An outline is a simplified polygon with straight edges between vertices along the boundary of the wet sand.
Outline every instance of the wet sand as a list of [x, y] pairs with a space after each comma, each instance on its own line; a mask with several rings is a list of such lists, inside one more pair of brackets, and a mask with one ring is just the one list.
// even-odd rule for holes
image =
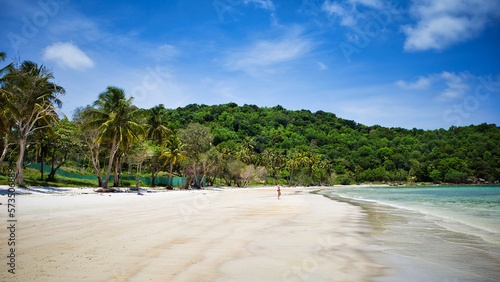
[[[147, 193], [142, 196], [133, 193], [99, 194], [89, 189], [71, 188], [60, 194], [38, 194], [17, 196], [16, 255], [16, 274], [8, 274], [7, 257], [8, 251], [6, 231], [1, 233], [0, 250], [1, 257], [0, 280], [6, 281], [263, 281], [367, 281], [383, 273], [385, 267], [370, 260], [371, 239], [367, 236], [361, 208], [346, 203], [336, 202], [319, 195], [309, 193], [319, 188], [283, 188], [280, 201], [275, 188], [228, 189]], [[1, 222], [7, 226], [6, 196], [0, 196]]]

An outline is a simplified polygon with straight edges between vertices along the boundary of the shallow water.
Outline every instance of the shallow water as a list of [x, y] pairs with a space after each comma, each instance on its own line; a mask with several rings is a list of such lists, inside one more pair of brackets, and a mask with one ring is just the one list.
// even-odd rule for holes
[[439, 186], [435, 187], [373, 188], [341, 188], [322, 192], [335, 200], [345, 201], [363, 208], [367, 216], [367, 222], [372, 228], [371, 235], [377, 243], [375, 248], [380, 254], [377, 259], [391, 267], [385, 276], [375, 280], [380, 281], [399, 281], [403, 280], [420, 281], [498, 281], [500, 277], [500, 186]]

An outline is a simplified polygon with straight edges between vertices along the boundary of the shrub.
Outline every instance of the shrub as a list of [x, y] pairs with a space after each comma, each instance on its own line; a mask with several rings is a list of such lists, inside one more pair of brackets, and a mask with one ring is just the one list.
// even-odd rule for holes
[[435, 169], [433, 170], [429, 173], [429, 175], [430, 177], [434, 183], [440, 183], [442, 180], [442, 175], [440, 171]]
[[340, 176], [338, 179], [339, 183], [342, 185], [350, 185], [352, 181], [349, 177], [345, 176]]
[[459, 183], [466, 182], [468, 176], [467, 173], [461, 172], [454, 170], [452, 170], [447, 173], [446, 174], [444, 178], [445, 182], [454, 183]]

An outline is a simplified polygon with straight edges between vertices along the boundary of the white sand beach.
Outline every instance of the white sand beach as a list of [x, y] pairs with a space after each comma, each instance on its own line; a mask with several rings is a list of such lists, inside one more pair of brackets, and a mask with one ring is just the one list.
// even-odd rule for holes
[[367, 281], [384, 273], [384, 266], [377, 264], [368, 256], [371, 240], [365, 233], [361, 208], [308, 193], [319, 188], [283, 188], [280, 201], [275, 188], [223, 189], [145, 193], [141, 196], [134, 193], [99, 194], [90, 189], [69, 188], [54, 190], [54, 194], [38, 193], [16, 196], [16, 265], [15, 274], [8, 273], [7, 258], [8, 249], [6, 232], [7, 220], [6, 196], [0, 196], [2, 230], [0, 243], [1, 265], [0, 280], [5, 281], [263, 281]]

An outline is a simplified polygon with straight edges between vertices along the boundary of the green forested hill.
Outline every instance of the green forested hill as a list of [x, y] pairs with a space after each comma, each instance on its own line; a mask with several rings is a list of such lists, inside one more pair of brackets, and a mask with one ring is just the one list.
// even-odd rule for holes
[[[263, 108], [252, 105], [239, 106], [233, 103], [228, 104], [211, 106], [192, 104], [182, 108], [167, 110], [168, 119], [172, 128], [177, 129], [183, 128], [192, 123], [199, 123], [210, 128], [214, 138], [212, 143], [222, 151], [246, 152], [251, 155], [254, 163], [263, 163], [266, 156], [271, 152], [275, 155], [282, 155], [285, 161], [295, 158], [308, 157], [309, 161], [325, 163], [326, 173], [333, 172], [340, 178], [364, 181], [393, 181], [397, 180], [447, 182], [463, 182], [469, 179], [482, 178], [489, 181], [500, 180], [500, 128], [493, 124], [485, 124], [434, 130], [387, 128], [379, 126], [366, 126], [350, 120], [339, 118], [334, 114], [321, 111], [313, 113], [307, 110], [289, 111], [280, 106], [269, 108]], [[298, 160], [295, 174], [305, 166], [298, 166], [304, 161]], [[292, 174], [289, 166], [284, 171]]]
[[[254, 105], [239, 106], [234, 103], [210, 106], [192, 104], [178, 109], [166, 109], [162, 104], [148, 109], [139, 109], [123, 89], [109, 85], [92, 104], [76, 109], [71, 121], [58, 115], [62, 103], [59, 97], [65, 94], [64, 88], [52, 82], [54, 76], [45, 66], [29, 61], [11, 64], [1, 70], [0, 85], [0, 181], [7, 181], [6, 175], [13, 175], [20, 186], [24, 185], [24, 170], [28, 163], [41, 163], [39, 181], [56, 181], [57, 170], [63, 167], [80, 170], [97, 176], [99, 186], [107, 188], [112, 173], [114, 186], [123, 185], [119, 181], [122, 175], [151, 175], [151, 182], [154, 186], [158, 175], [185, 176], [187, 185], [199, 186], [199, 179], [204, 179], [210, 184], [219, 184], [245, 186], [252, 182], [286, 181], [288, 185], [319, 185], [337, 183], [348, 184], [354, 182], [449, 182], [454, 183], [500, 181], [500, 128], [493, 124], [433, 130], [408, 129], [367, 126], [321, 111], [313, 113], [307, 110], [291, 111], [279, 106], [265, 109]], [[44, 176], [43, 165], [51, 166], [50, 174]], [[10, 162], [8, 167], [3, 165], [4, 160]]]

